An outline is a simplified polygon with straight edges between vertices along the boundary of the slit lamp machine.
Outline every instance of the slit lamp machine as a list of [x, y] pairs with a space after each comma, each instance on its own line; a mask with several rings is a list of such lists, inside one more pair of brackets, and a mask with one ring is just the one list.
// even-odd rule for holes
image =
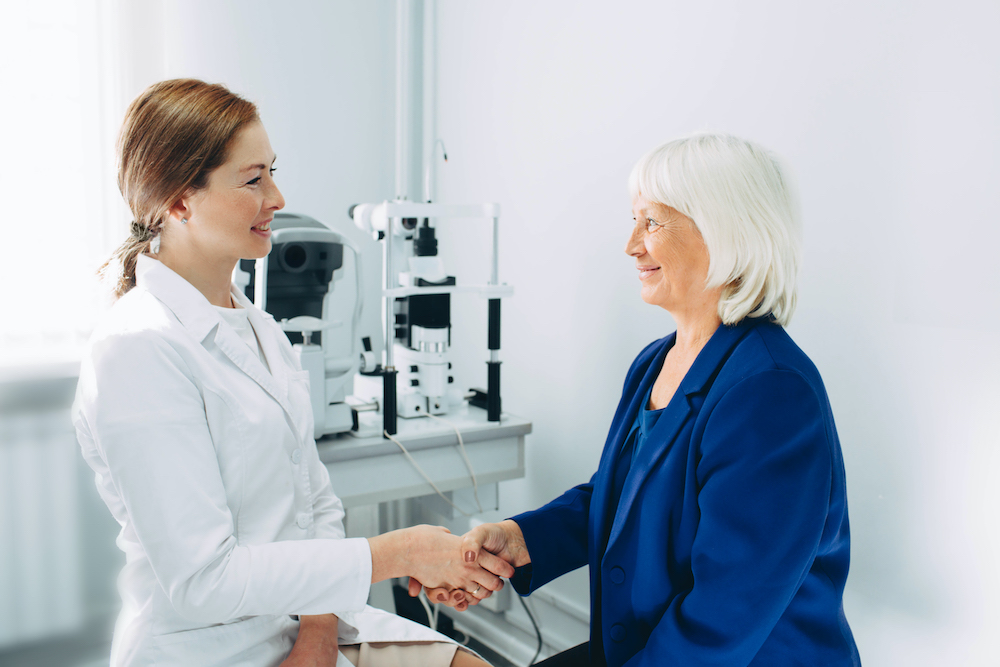
[[[303, 369], [309, 372], [316, 439], [329, 434], [359, 431], [359, 412], [382, 412], [382, 431], [392, 436], [397, 432], [397, 419], [446, 414], [466, 402], [486, 410], [488, 422], [500, 421], [500, 333], [501, 299], [512, 295], [514, 289], [498, 281], [499, 204], [458, 205], [399, 201], [353, 205], [348, 213], [356, 225], [374, 240], [360, 243], [308, 216], [277, 212], [272, 223], [272, 251], [264, 258], [240, 261], [233, 279], [256, 305], [275, 317], [299, 355]], [[449, 352], [451, 347], [451, 294], [473, 293], [487, 299], [488, 335], [487, 387], [466, 393], [455, 389]], [[434, 221], [447, 218], [477, 218], [492, 221], [490, 278], [487, 284], [464, 285], [448, 274], [438, 252]], [[374, 280], [374, 265], [381, 260], [381, 280]]]

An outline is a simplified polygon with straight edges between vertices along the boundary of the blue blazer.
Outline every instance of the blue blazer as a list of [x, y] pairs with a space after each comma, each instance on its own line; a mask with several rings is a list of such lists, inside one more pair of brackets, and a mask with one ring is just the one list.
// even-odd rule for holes
[[818, 370], [778, 324], [749, 318], [737, 326], [720, 326], [701, 352], [634, 459], [616, 510], [608, 507], [617, 456], [676, 336], [672, 334], [645, 347], [631, 366], [597, 472], [588, 483], [575, 487], [540, 509], [513, 517], [523, 532], [532, 563], [517, 572], [512, 582], [522, 596], [567, 572], [589, 563], [591, 588], [591, 657], [595, 665], [727, 665], [860, 665], [860, 659], [841, 604], [849, 563], [849, 530], [844, 466], [831, 408]]

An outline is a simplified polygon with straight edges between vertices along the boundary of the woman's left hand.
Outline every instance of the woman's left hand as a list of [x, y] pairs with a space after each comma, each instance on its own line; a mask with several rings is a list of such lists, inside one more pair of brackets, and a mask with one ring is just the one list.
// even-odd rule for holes
[[335, 667], [338, 660], [338, 617], [332, 614], [301, 616], [298, 636], [288, 657], [278, 667]]

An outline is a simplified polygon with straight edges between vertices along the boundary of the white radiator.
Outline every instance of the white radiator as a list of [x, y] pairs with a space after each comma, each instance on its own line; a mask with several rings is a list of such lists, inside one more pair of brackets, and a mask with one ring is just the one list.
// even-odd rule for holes
[[78, 508], [77, 469], [79, 454], [68, 411], [63, 409], [56, 411], [40, 411], [0, 414], [0, 650], [16, 644], [79, 631], [84, 621], [81, 570], [80, 514]]

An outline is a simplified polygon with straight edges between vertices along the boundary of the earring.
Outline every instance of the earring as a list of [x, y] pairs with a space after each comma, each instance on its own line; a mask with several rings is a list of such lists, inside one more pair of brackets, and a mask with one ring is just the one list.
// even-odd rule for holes
[[188, 220], [185, 218], [181, 218], [181, 224], [187, 224]]

